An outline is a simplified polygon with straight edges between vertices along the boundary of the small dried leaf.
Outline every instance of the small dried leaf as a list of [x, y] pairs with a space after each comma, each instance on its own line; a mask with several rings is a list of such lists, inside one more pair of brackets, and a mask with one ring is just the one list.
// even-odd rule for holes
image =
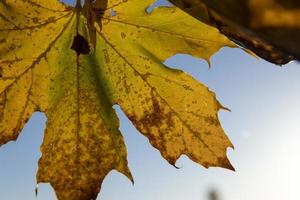
[[300, 37], [298, 36], [300, 32], [300, 5], [298, 0], [251, 0], [247, 1], [231, 0], [224, 0], [220, 1], [216, 0], [171, 0], [174, 4], [196, 18], [206, 23], [216, 27], [233, 41], [242, 46], [253, 51], [259, 56], [268, 61], [277, 64], [285, 64], [292, 60], [300, 60]]

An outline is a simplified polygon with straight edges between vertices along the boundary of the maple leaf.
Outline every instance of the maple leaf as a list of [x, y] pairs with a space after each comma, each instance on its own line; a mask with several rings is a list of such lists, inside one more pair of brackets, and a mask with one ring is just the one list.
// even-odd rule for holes
[[280, 65], [285, 64], [292, 60], [300, 60], [300, 37], [298, 37], [300, 29], [300, 4], [298, 0], [251, 0], [247, 1], [233, 0], [222, 0], [221, 2], [217, 0], [169, 0], [174, 4], [201, 21], [216, 27], [224, 34], [228, 36], [231, 40], [248, 49], [254, 52], [259, 56], [268, 61]]
[[[88, 200], [96, 198], [104, 178], [113, 168], [133, 180], [127, 165], [126, 150], [122, 135], [119, 130], [119, 122], [112, 105], [119, 105], [138, 130], [148, 138], [150, 142], [170, 164], [175, 165], [176, 160], [183, 154], [205, 167], [218, 166], [233, 169], [226, 156], [226, 149], [233, 146], [221, 127], [217, 114], [222, 107], [213, 93], [208, 88], [180, 70], [171, 69], [162, 64], [165, 59], [177, 53], [191, 54], [209, 61], [210, 56], [224, 46], [235, 46], [228, 39], [219, 33], [216, 29], [199, 22], [178, 9], [161, 7], [148, 14], [145, 9], [154, 2], [150, 0], [134, 0], [86, 1], [82, 8], [78, 0], [76, 8], [72, 8], [54, 0], [8, 0], [0, 2], [0, 145], [15, 140], [26, 122], [35, 110], [46, 113], [47, 121], [44, 140], [41, 148], [42, 156], [39, 161], [37, 182], [49, 182], [54, 188], [59, 200]], [[112, 8], [117, 15], [111, 15]]]

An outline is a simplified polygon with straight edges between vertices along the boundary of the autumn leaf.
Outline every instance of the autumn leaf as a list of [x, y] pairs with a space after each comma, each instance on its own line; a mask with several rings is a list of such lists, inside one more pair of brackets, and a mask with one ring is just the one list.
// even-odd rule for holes
[[148, 138], [150, 142], [170, 164], [175, 165], [176, 160], [184, 154], [194, 161], [206, 167], [217, 166], [233, 169], [226, 156], [226, 148], [232, 147], [219, 122], [217, 114], [222, 107], [213, 93], [208, 88], [180, 70], [170, 69], [163, 64], [164, 60], [177, 53], [191, 54], [209, 61], [210, 57], [223, 46], [235, 46], [215, 29], [198, 21], [176, 8], [159, 7], [149, 14], [145, 10], [154, 0], [134, 0], [86, 1], [83, 7], [78, 0], [76, 8], [68, 7], [55, 0], [8, 0], [0, 2], [0, 145], [15, 140], [26, 122], [35, 110], [46, 113], [47, 121], [44, 140], [41, 148], [42, 156], [39, 161], [37, 182], [49, 182], [54, 188], [59, 200], [88, 200], [96, 198], [104, 178], [113, 168], [133, 180], [127, 165], [126, 148], [119, 127], [119, 121], [112, 105], [119, 105], [138, 130]]
[[242, 46], [254, 52], [262, 58], [270, 62], [281, 65], [287, 63], [292, 60], [300, 60], [300, 39], [299, 35], [300, 31], [300, 4], [298, 0], [250, 0], [246, 1], [234, 0], [224, 0], [220, 1], [216, 0], [169, 0], [174, 4], [201, 21], [216, 27], [233, 41]]

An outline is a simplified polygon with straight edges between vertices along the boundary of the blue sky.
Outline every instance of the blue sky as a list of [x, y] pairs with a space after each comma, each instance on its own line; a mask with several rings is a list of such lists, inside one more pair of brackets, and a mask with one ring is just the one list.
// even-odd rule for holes
[[[177, 55], [165, 61], [168, 66], [183, 69], [197, 79], [207, 85], [216, 93], [219, 100], [226, 106], [230, 108], [232, 112], [221, 111], [219, 115], [223, 127], [235, 146], [235, 150], [228, 150], [228, 155], [237, 172], [233, 172], [219, 168], [206, 169], [182, 156], [176, 164], [182, 168], [176, 169], [167, 163], [153, 147], [149, 144], [147, 139], [139, 133], [121, 111], [116, 107], [121, 123], [121, 132], [123, 133], [128, 151], [128, 159], [130, 168], [135, 180], [135, 185], [131, 184], [124, 176], [116, 172], [111, 172], [104, 182], [98, 200], [180, 200], [184, 199], [195, 200], [205, 200], [207, 193], [210, 189], [216, 189], [220, 194], [220, 200], [263, 200], [267, 199], [278, 200], [293, 200], [298, 199], [298, 188], [300, 177], [300, 144], [299, 118], [300, 108], [300, 65], [294, 62], [282, 67], [276, 66], [248, 55], [240, 49], [224, 48], [212, 58], [212, 66], [210, 70], [204, 61], [185, 55]], [[35, 174], [37, 170], [37, 163], [40, 156], [39, 147], [43, 139], [43, 130], [45, 126], [45, 115], [36, 112], [27, 124], [16, 142], [11, 142], [0, 149], [0, 200], [28, 200], [35, 199]], [[55, 195], [49, 184], [40, 184], [38, 200], [55, 200]]]

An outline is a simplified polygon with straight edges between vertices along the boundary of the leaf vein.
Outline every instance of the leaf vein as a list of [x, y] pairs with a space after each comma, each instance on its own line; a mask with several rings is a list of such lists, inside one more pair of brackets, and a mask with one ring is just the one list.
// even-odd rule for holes
[[61, 16], [55, 19], [50, 21], [46, 21], [43, 23], [31, 26], [29, 26], [19, 27], [15, 25], [15, 27], [14, 28], [6, 29], [0, 29], [0, 31], [21, 31], [25, 30], [30, 29], [40, 28], [49, 24], [52, 23], [59, 21], [59, 20], [68, 16], [72, 14], [72, 12], [69, 12], [68, 14]]
[[119, 23], [127, 25], [136, 27], [137, 28], [142, 28], [150, 30], [153, 32], [154, 31], [170, 35], [178, 37], [185, 39], [197, 40], [200, 41], [213, 43], [220, 44], [225, 44], [222, 42], [218, 42], [211, 40], [209, 40], [201, 38], [197, 38], [189, 36], [184, 35], [182, 34], [171, 32], [166, 31], [158, 29], [153, 27], [149, 27], [132, 23], [127, 22], [113, 19], [107, 17], [103, 17], [103, 19], [106, 19], [116, 23]]
[[59, 38], [65, 31], [72, 20], [73, 17], [70, 18], [70, 19], [63, 28], [62, 30], [54, 39], [48, 46], [45, 51], [42, 52], [33, 63], [20, 74], [17, 77], [16, 75], [16, 79], [9, 84], [1, 93], [7, 91], [5, 90], [9, 90], [14, 83], [22, 76], [31, 69], [35, 67], [40, 61], [43, 57], [44, 58], [51, 49], [56, 42]]

